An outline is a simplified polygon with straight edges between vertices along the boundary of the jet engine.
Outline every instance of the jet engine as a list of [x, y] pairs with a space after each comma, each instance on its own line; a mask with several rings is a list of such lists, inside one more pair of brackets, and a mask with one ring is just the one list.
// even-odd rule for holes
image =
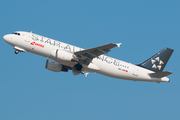
[[58, 72], [62, 71], [66, 72], [69, 70], [66, 68], [61, 64], [52, 60], [47, 59], [49, 60], [46, 61], [46, 65], [45, 68], [51, 71]]
[[65, 61], [78, 61], [78, 60], [73, 53], [66, 51], [65, 50], [57, 49], [58, 50], [54, 50], [51, 52], [51, 56], [57, 59]]
[[83, 66], [82, 65], [78, 63], [79, 64], [74, 65], [74, 67], [72, 69], [72, 73], [75, 75], [79, 75], [82, 71]]

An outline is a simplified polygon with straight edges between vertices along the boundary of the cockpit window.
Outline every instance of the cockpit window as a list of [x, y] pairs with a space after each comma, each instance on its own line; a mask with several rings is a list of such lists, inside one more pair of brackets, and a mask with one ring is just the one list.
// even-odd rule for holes
[[15, 32], [12, 34], [19, 35], [20, 37], [20, 33]]

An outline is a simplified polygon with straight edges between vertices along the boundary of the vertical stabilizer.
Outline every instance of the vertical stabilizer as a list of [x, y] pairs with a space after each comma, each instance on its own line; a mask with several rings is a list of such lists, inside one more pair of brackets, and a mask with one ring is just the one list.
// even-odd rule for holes
[[169, 48], [165, 48], [159, 52], [144, 62], [137, 66], [140, 66], [147, 69], [151, 70], [155, 72], [162, 72], [168, 61], [174, 50]]

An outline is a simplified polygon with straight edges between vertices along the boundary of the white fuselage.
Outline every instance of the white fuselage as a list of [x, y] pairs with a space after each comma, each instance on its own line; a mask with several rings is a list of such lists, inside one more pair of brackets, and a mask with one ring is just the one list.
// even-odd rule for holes
[[[58, 41], [48, 38], [32, 33], [26, 32], [21, 32], [20, 31], [21, 35], [8, 34], [3, 37], [6, 42], [16, 48], [24, 49], [24, 53], [26, 51], [39, 55], [52, 59], [57, 62], [58, 62], [63, 65], [70, 66], [68, 67], [72, 67], [76, 64], [74, 62], [70, 62], [58, 60], [53, 58], [51, 54], [52, 52], [53, 51], [57, 49], [61, 49], [72, 52], [72, 53], [75, 52], [83, 50], [84, 49], [71, 45]], [[154, 72], [144, 68], [119, 60], [103, 55], [100, 55], [99, 57], [93, 59], [91, 63], [97, 67], [98, 67], [98, 70], [91, 69], [91, 67], [89, 66], [85, 66], [84, 64], [83, 68], [84, 70], [90, 72], [94, 72], [105, 75], [111, 77], [121, 79], [131, 80], [138, 81], [143, 81], [162, 82], [169, 82], [169, 80], [167, 77], [159, 78], [149, 76], [149, 73], [154, 73]]]

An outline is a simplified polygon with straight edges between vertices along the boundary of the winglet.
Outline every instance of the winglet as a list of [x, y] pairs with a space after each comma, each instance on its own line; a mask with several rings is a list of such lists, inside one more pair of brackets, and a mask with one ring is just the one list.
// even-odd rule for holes
[[119, 48], [122, 43], [118, 43], [116, 44]]

